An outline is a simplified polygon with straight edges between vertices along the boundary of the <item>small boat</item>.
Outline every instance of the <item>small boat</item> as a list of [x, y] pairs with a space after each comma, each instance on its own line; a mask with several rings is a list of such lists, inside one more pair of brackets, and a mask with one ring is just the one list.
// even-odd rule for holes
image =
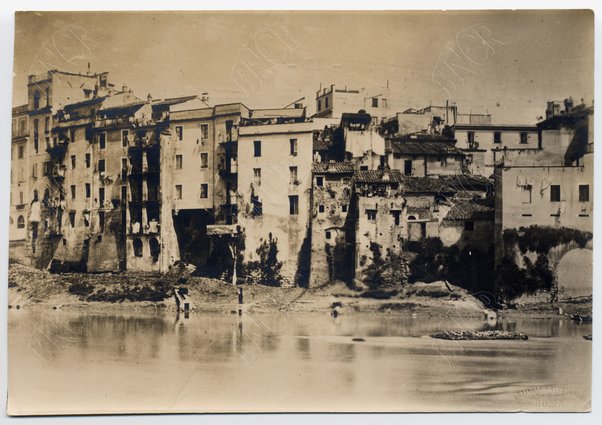
[[583, 316], [578, 314], [574, 314], [570, 316], [571, 320], [581, 323], [591, 323], [592, 321], [592, 317], [590, 316]]
[[571, 319], [576, 322], [584, 322], [591, 323], [592, 321], [592, 317], [590, 316], [584, 316], [577, 314], [573, 314], [572, 316], [571, 314]]

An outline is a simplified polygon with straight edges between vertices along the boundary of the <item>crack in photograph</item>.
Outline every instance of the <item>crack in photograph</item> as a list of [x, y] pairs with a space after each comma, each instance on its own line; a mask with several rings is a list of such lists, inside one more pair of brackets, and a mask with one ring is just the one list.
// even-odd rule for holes
[[592, 359], [594, 96], [594, 13], [590, 10], [440, 11], [16, 12], [15, 23], [10, 188], [8, 294], [8, 412], [9, 416], [150, 413], [347, 412], [583, 412], [591, 411]]

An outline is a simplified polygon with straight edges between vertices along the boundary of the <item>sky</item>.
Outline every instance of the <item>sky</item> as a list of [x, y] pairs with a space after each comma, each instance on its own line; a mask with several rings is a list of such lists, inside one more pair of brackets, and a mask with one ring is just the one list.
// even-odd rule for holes
[[110, 80], [119, 88], [125, 84], [143, 99], [149, 92], [155, 98], [208, 93], [210, 104], [241, 102], [251, 108], [282, 107], [304, 96], [309, 112], [314, 112], [316, 91], [333, 83], [350, 88], [365, 88], [371, 94], [388, 85], [392, 93], [390, 99], [400, 110], [456, 102], [460, 113], [491, 113], [495, 123], [532, 124], [545, 113], [546, 101], [573, 98], [591, 105], [593, 97], [594, 63], [593, 12], [575, 10], [571, 11], [403, 12], [276, 12], [117, 12], [30, 12], [16, 14], [13, 102], [15, 106], [25, 103], [27, 76], [55, 69], [86, 73], [89, 62], [92, 72], [109, 72]]

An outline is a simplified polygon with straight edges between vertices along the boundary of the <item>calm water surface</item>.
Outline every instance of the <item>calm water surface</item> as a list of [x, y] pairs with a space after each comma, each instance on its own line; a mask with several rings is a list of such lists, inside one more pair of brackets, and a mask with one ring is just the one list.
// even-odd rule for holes
[[497, 323], [496, 328], [529, 333], [529, 341], [447, 341], [428, 338], [429, 333], [444, 329], [486, 329], [488, 325], [481, 320], [456, 317], [416, 318], [381, 315], [349, 315], [334, 319], [326, 315], [273, 314], [267, 315], [192, 315], [187, 319], [170, 314], [91, 314], [74, 312], [26, 309], [9, 311], [9, 411], [13, 414], [55, 414], [145, 412], [334, 411], [407, 411], [586, 410], [590, 408], [591, 366], [591, 343], [581, 337], [592, 333], [591, 323], [578, 325], [566, 320], [521, 319]]

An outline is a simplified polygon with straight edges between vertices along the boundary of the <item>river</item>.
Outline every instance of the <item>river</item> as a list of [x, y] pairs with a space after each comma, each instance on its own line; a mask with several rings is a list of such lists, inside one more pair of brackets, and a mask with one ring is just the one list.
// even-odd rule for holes
[[590, 409], [591, 385], [591, 343], [582, 337], [592, 333], [592, 326], [559, 319], [520, 319], [499, 321], [494, 328], [528, 333], [529, 341], [448, 341], [428, 338], [430, 332], [445, 329], [485, 329], [491, 326], [478, 319], [467, 319], [451, 314], [445, 317], [379, 315], [357, 314], [332, 317], [316, 314], [211, 315], [193, 314], [188, 318], [166, 313], [99, 314], [30, 308], [9, 311], [9, 411], [12, 415], [159, 412], [207, 412], [440, 411], [581, 411]]

